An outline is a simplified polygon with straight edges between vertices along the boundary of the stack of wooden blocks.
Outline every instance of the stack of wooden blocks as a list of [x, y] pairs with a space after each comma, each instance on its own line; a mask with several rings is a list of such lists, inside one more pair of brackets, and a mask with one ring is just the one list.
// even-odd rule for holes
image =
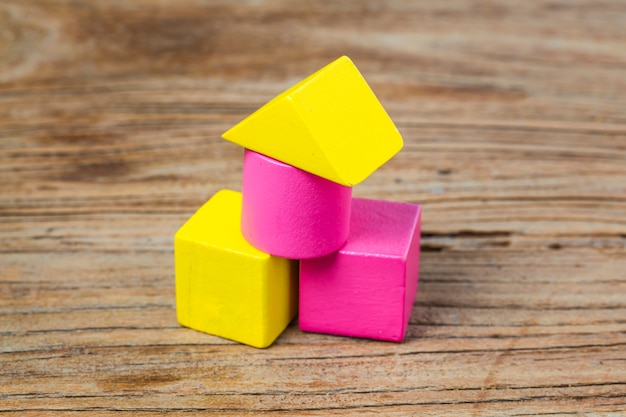
[[278, 96], [224, 134], [224, 138], [245, 148], [244, 155], [242, 192], [223, 190], [217, 193], [180, 228], [175, 238], [176, 298], [178, 320], [184, 326], [260, 348], [270, 346], [298, 313], [300, 328], [304, 331], [400, 342], [404, 339], [417, 289], [419, 261], [421, 206], [415, 204], [356, 198], [352, 198], [352, 187], [364, 180], [402, 148], [402, 139], [395, 126], [350, 58], [341, 57]]

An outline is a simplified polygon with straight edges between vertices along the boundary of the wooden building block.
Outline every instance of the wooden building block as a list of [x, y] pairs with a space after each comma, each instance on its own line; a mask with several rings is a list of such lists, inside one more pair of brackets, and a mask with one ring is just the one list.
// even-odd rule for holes
[[421, 206], [413, 204], [363, 199], [353, 199], [350, 232], [347, 242], [338, 252], [320, 258], [301, 261], [300, 274], [300, 295], [299, 326], [304, 331], [401, 342], [404, 338], [417, 289], [419, 264], [420, 240]]
[[184, 326], [260, 348], [268, 347], [282, 332], [297, 313], [297, 262], [272, 256], [253, 247], [244, 238], [240, 230], [241, 206], [241, 193], [228, 190], [223, 190], [217, 193], [194, 214], [178, 231], [175, 236], [176, 306], [178, 320]]
[[282, 93], [222, 135], [224, 139], [343, 185], [354, 186], [362, 181], [399, 151], [403, 145], [402, 138], [392, 121], [356, 67], [348, 57], [343, 56]]
[[294, 259], [304, 259], [326, 255], [339, 249], [345, 242], [348, 236], [351, 204], [352, 188], [338, 184], [250, 150], [246, 150], [244, 155], [242, 219], [241, 228], [244, 236], [254, 247], [274, 255]]

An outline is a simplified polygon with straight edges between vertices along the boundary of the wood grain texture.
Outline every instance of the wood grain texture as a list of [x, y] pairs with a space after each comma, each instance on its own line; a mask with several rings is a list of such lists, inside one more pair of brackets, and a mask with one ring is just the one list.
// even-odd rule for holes
[[[626, 30], [626, 7], [623, 1], [567, 1], [329, 2], [158, 0], [121, 1], [3, 0], [0, 4], [0, 410], [3, 415], [152, 415], [157, 412], [233, 415], [303, 415], [626, 416]], [[344, 53], [354, 60], [397, 124], [406, 141], [402, 152], [353, 191], [355, 196], [423, 203], [424, 213], [420, 286], [405, 344], [396, 344], [301, 333], [293, 323], [270, 349], [258, 350], [179, 327], [174, 316], [173, 233], [210, 195], [223, 188], [240, 189], [242, 150], [220, 139], [221, 133], [279, 92]]]

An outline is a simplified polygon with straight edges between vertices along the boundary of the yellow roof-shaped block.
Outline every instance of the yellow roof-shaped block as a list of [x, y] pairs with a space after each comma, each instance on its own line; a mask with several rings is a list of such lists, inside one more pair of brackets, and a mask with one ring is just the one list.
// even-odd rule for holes
[[343, 185], [353, 186], [361, 182], [398, 152], [403, 146], [402, 138], [392, 121], [356, 67], [348, 57], [343, 56], [282, 93], [222, 135], [224, 139]]

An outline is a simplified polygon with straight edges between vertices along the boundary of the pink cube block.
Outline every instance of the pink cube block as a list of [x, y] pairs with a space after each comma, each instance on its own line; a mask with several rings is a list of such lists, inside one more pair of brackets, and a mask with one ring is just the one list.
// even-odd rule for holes
[[338, 250], [346, 241], [349, 231], [352, 189], [255, 152], [246, 149], [244, 156], [243, 180], [242, 191], [243, 195], [241, 229], [245, 238], [258, 249], [275, 256], [293, 259], [303, 259], [323, 256]]
[[418, 280], [420, 244], [421, 206], [415, 204], [353, 198], [349, 237], [345, 245], [338, 252], [319, 258], [300, 261], [300, 290], [299, 327], [304, 331], [400, 342], [404, 339], [417, 290]]

